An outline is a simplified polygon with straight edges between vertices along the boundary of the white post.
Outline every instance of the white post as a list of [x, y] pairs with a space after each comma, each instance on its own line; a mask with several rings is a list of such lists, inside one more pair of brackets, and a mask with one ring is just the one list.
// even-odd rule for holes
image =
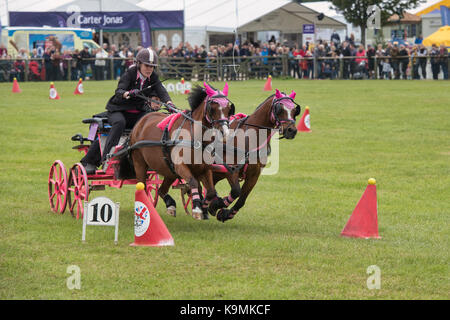
[[115, 232], [115, 238], [114, 242], [116, 246], [118, 243], [118, 235], [119, 219], [119, 213], [120, 203], [116, 203], [116, 211]]
[[82, 242], [85, 243], [86, 231], [87, 219], [88, 213], [87, 215], [88, 206], [88, 202], [84, 201], [84, 209], [83, 220], [82, 237]]

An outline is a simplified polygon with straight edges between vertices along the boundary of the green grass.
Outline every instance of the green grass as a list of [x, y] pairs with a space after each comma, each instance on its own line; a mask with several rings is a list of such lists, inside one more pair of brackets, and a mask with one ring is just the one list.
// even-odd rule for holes
[[[82, 220], [73, 220], [69, 212], [60, 215], [50, 212], [47, 191], [48, 172], [53, 161], [59, 158], [68, 167], [79, 161], [80, 156], [72, 147], [71, 135], [79, 132], [86, 136], [88, 129], [80, 120], [103, 110], [116, 85], [113, 81], [84, 83], [85, 95], [73, 96], [76, 82], [56, 82], [61, 101], [48, 100], [49, 83], [21, 83], [22, 94], [12, 94], [10, 82], [0, 84], [1, 139], [0, 168], [0, 299], [449, 299], [450, 129], [450, 81], [299, 81], [274, 79], [273, 86], [286, 91], [297, 91], [296, 101], [303, 106], [310, 105], [312, 133], [299, 133], [293, 141], [280, 140], [280, 170], [276, 176], [262, 176], [244, 207], [234, 219], [223, 224], [216, 220], [196, 221], [179, 210], [177, 218], [167, 216], [160, 201], [157, 208], [175, 240], [175, 246], [162, 248], [129, 247], [134, 238], [133, 225], [134, 186], [94, 192], [91, 197], [105, 195], [121, 204], [119, 244], [113, 245], [114, 228], [88, 227], [86, 244], [81, 243]], [[382, 240], [344, 239], [339, 235], [365, 188], [369, 177], [377, 178], [379, 230]], [[235, 102], [238, 112], [249, 113], [269, 95], [262, 90], [265, 81], [230, 82], [230, 98]], [[66, 286], [68, 265], [78, 265], [81, 270], [81, 290], [69, 290]], [[376, 264], [381, 270], [381, 290], [368, 290], [366, 268]], [[176, 104], [187, 107], [186, 96], [172, 95]], [[223, 196], [230, 188], [223, 182], [218, 189]], [[181, 207], [178, 189], [170, 191]]]

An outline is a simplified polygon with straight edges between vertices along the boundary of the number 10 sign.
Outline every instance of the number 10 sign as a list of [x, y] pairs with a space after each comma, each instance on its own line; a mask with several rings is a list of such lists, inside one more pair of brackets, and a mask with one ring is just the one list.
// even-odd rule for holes
[[88, 202], [84, 202], [84, 215], [83, 220], [82, 241], [85, 242], [86, 234], [86, 225], [101, 226], [115, 226], [115, 245], [118, 241], [119, 211], [120, 203], [115, 203], [107, 197], [98, 197]]

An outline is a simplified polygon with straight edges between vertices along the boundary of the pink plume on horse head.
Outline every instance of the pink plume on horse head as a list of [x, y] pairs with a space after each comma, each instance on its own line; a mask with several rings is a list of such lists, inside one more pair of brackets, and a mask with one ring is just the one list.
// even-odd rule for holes
[[282, 97], [283, 97], [283, 96], [279, 90], [277, 88], [276, 90], [276, 98], [278, 99]]
[[295, 99], [296, 93], [293, 89], [291, 93], [289, 96], [290, 98]]
[[228, 96], [228, 90], [229, 88], [228, 83], [226, 83], [223, 89], [222, 93], [226, 96]]
[[204, 81], [204, 86], [206, 90], [207, 95], [210, 97], [214, 96], [217, 93], [205, 82]]

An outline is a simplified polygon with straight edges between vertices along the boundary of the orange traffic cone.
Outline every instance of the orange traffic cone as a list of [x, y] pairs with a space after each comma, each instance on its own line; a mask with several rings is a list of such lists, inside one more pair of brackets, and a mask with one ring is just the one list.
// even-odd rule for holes
[[132, 246], [174, 246], [174, 241], [171, 235], [163, 221], [149, 199], [145, 191], [145, 187], [143, 183], [139, 183], [136, 185], [135, 200], [135, 241], [129, 245]]
[[272, 77], [273, 76], [269, 75], [266, 82], [264, 86], [264, 91], [272, 91]]
[[19, 86], [18, 82], [16, 78], [14, 78], [13, 81], [13, 85], [12, 92], [15, 93], [20, 93], [21, 91], [20, 87]]
[[365, 191], [354, 210], [346, 225], [342, 231], [340, 236], [363, 238], [375, 238], [379, 239], [378, 231], [377, 212], [377, 206], [376, 183], [375, 179], [372, 178], [368, 180], [368, 185]]
[[310, 119], [309, 108], [307, 105], [305, 108], [305, 111], [297, 126], [297, 130], [300, 132], [311, 132]]
[[49, 95], [49, 99], [54, 99], [52, 100], [60, 99], [60, 98], [55, 87], [53, 82], [51, 82], [50, 87]]
[[82, 82], [82, 78], [80, 78], [78, 83], [74, 92], [75, 95], [80, 95], [84, 93], [83, 85]]

